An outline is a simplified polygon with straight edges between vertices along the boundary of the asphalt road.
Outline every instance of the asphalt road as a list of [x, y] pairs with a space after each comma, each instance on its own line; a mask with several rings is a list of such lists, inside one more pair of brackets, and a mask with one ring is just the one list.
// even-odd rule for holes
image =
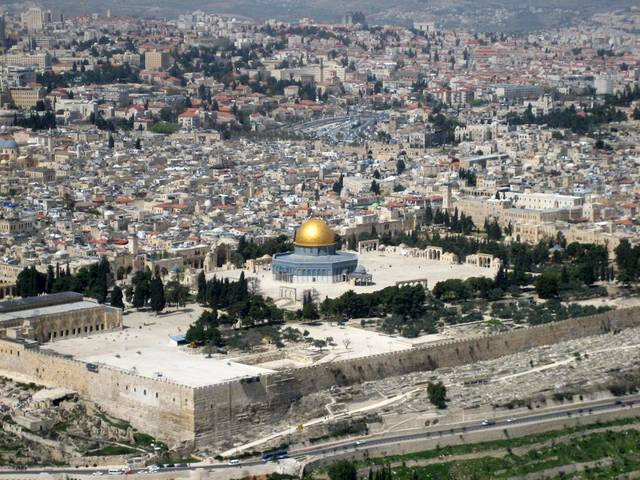
[[[422, 432], [389, 434], [378, 438], [364, 439], [360, 441], [353, 440], [344, 442], [334, 442], [329, 445], [320, 445], [308, 448], [293, 450], [288, 453], [291, 458], [301, 459], [307, 457], [316, 457], [329, 456], [350, 451], [359, 450], [410, 441], [425, 439], [440, 438], [491, 429], [503, 429], [525, 424], [534, 424], [540, 422], [565, 419], [580, 416], [587, 416], [624, 409], [640, 404], [640, 394], [633, 394], [613, 399], [609, 399], [586, 403], [580, 406], [570, 406], [552, 412], [538, 413], [533, 412], [529, 415], [510, 418], [506, 417], [496, 418], [495, 420], [466, 422], [449, 428], [431, 429]], [[73, 469], [55, 468], [46, 469], [10, 470], [0, 470], [0, 475], [8, 475], [62, 473], [93, 475], [97, 476], [108, 475], [109, 470], [104, 468], [77, 468]], [[251, 459], [232, 466], [226, 463], [203, 465], [204, 464], [164, 467], [158, 472], [177, 472], [199, 469], [212, 470], [245, 468], [264, 464], [260, 459]], [[133, 469], [129, 473], [148, 473], [147, 469]]]
[[590, 415], [617, 410], [640, 404], [640, 395], [630, 395], [613, 400], [609, 399], [590, 403], [579, 407], [573, 406], [553, 412], [541, 413], [509, 418], [491, 419], [487, 422], [479, 421], [472, 423], [466, 423], [462, 426], [432, 430], [424, 432], [388, 435], [380, 438], [358, 440], [327, 447], [320, 447], [308, 450], [290, 452], [291, 457], [308, 456], [320, 456], [328, 454], [333, 454], [356, 449], [365, 449], [369, 447], [376, 447], [393, 444], [400, 442], [413, 441], [424, 439], [440, 438], [491, 429], [501, 428], [502, 429], [525, 424], [533, 424], [544, 421], [565, 419], [583, 415]]

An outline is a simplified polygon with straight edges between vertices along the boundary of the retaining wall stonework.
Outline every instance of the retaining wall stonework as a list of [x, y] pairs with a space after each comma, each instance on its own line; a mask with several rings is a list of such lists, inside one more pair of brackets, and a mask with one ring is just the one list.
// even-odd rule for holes
[[16, 372], [31, 377], [34, 382], [54, 387], [59, 386], [75, 390], [85, 398], [95, 402], [108, 414], [127, 421], [140, 430], [155, 436], [172, 444], [193, 440], [194, 423], [193, 416], [193, 389], [164, 380], [144, 377], [125, 371], [100, 365], [93, 370], [89, 369], [87, 364], [64, 356], [5, 339], [0, 339], [0, 369]]
[[239, 434], [250, 432], [252, 425], [273, 421], [283, 416], [291, 404], [305, 395], [337, 385], [343, 386], [407, 373], [461, 365], [496, 358], [535, 347], [640, 326], [640, 307], [611, 311], [593, 316], [576, 318], [498, 334], [455, 341], [447, 341], [406, 350], [353, 359], [330, 362], [202, 387], [193, 388], [161, 379], [155, 379], [100, 365], [94, 373], [85, 363], [24, 345], [7, 339], [0, 339], [0, 368], [30, 376], [40, 383], [71, 388], [98, 404], [109, 414], [128, 421], [135, 427], [169, 443], [194, 442], [198, 446], [230, 441]]
[[196, 442], [209, 443], [219, 441], [236, 432], [242, 432], [253, 423], [259, 423], [275, 419], [285, 413], [289, 405], [303, 396], [336, 385], [343, 386], [418, 371], [433, 370], [437, 368], [450, 367], [496, 358], [535, 347], [613, 331], [640, 325], [640, 308], [632, 308], [611, 311], [592, 316], [576, 318], [498, 334], [456, 341], [448, 341], [407, 350], [321, 364], [278, 372], [259, 377], [259, 382], [242, 385], [237, 382], [196, 389], [196, 403], [203, 406], [196, 416]]

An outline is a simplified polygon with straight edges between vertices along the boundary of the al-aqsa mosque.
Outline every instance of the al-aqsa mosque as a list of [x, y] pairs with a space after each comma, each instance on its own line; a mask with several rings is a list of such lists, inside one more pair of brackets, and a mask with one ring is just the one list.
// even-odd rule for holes
[[335, 234], [323, 220], [317, 219], [311, 219], [304, 222], [296, 232], [294, 240], [294, 251], [275, 255], [273, 258], [272, 269], [274, 280], [292, 283], [332, 283], [348, 281], [350, 275], [354, 273], [358, 265], [358, 259], [356, 254], [347, 252], [337, 251], [336, 246]]

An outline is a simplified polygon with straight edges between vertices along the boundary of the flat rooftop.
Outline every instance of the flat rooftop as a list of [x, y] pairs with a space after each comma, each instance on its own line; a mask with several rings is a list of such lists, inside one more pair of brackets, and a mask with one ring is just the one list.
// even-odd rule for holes
[[43, 307], [78, 302], [83, 300], [83, 295], [75, 292], [61, 292], [52, 294], [30, 297], [14, 299], [0, 302], [0, 313], [6, 313], [24, 310], [31, 310]]
[[254, 376], [269, 373], [273, 371], [266, 368], [243, 364], [226, 359], [224, 355], [213, 355], [212, 358], [208, 358], [200, 352], [196, 353], [187, 352], [182, 348], [167, 346], [159, 346], [142, 349], [135, 352], [131, 351], [123, 352], [116, 355], [111, 353], [80, 358], [85, 362], [105, 365], [128, 371], [148, 378], [161, 378], [192, 387], [206, 386], [245, 377]]
[[48, 343], [42, 348], [67, 355], [84, 362], [100, 364], [136, 373], [147, 378], [160, 378], [180, 384], [192, 387], [211, 385], [239, 378], [272, 372], [273, 370], [251, 365], [246, 365], [220, 354], [208, 358], [199, 350], [195, 351], [185, 347], [170, 346], [170, 337], [185, 333], [190, 325], [198, 318], [203, 309], [196, 305], [190, 305], [186, 310], [172, 311], [159, 315], [147, 312], [129, 312], [123, 316], [124, 330], [94, 333], [88, 336], [69, 338]]
[[95, 302], [86, 300], [82, 300], [71, 303], [65, 303], [16, 311], [5, 313], [0, 313], [0, 324], [4, 322], [19, 319], [25, 319], [54, 314], [64, 313], [81, 310], [96, 308], [102, 308], [103, 306]]

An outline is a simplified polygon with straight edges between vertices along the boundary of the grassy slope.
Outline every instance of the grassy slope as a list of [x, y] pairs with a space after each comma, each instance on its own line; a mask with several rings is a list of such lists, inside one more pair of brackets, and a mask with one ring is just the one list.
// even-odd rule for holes
[[[454, 446], [406, 455], [372, 459], [367, 462], [371, 467], [391, 462], [395, 478], [402, 480], [417, 478], [428, 480], [441, 478], [454, 479], [472, 478], [477, 479], [498, 479], [517, 478], [532, 472], [554, 472], [575, 464], [588, 464], [589, 468], [578, 474], [580, 478], [591, 479], [606, 478], [640, 469], [640, 430], [640, 419], [636, 418], [583, 426], [512, 439]], [[474, 453], [476, 458], [452, 461], [445, 457]]]

